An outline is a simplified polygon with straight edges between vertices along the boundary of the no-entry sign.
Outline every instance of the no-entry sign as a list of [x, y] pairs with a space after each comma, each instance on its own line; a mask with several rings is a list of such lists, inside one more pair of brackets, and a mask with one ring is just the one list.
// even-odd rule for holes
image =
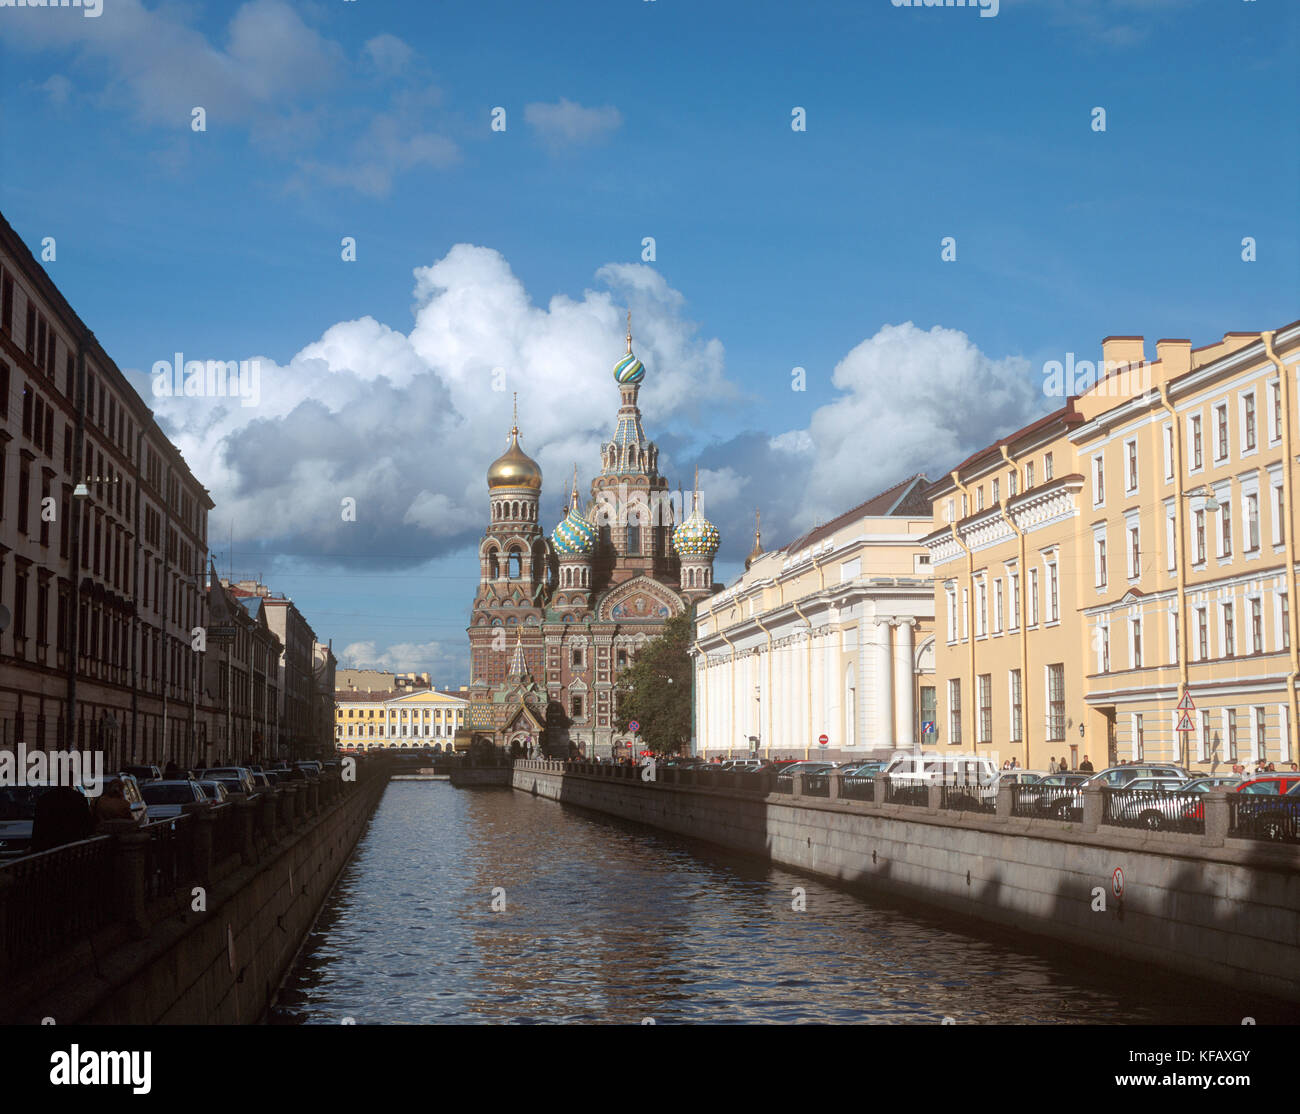
[[825, 746], [829, 744], [829, 738], [827, 734], [822, 734], [818, 740], [820, 745]]

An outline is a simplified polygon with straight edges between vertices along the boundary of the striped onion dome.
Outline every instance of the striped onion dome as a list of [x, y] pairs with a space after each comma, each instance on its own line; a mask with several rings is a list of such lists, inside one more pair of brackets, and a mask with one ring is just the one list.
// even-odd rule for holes
[[594, 548], [597, 531], [581, 511], [576, 486], [576, 468], [574, 486], [571, 493], [570, 508], [567, 515], [557, 526], [551, 536], [552, 542], [559, 555], [590, 554]]
[[681, 557], [706, 557], [711, 559], [716, 553], [720, 544], [720, 534], [717, 528], [701, 514], [697, 500], [690, 516], [673, 530], [672, 545], [675, 552]]
[[621, 385], [631, 385], [638, 384], [644, 379], [645, 371], [644, 365], [635, 356], [632, 351], [631, 314], [629, 309], [628, 316], [627, 353], [614, 365], [614, 379]]

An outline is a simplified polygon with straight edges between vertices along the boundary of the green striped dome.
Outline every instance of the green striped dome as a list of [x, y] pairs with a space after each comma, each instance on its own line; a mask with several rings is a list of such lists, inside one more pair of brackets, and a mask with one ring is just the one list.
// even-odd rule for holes
[[672, 545], [676, 553], [681, 557], [705, 557], [712, 558], [716, 553], [720, 544], [720, 534], [717, 528], [702, 515], [696, 506], [687, 520], [676, 527], [672, 536]]
[[594, 547], [597, 531], [586, 519], [577, 507], [571, 507], [569, 513], [557, 526], [552, 534], [552, 541], [559, 554], [584, 554], [591, 553]]
[[630, 344], [628, 353], [619, 360], [614, 367], [614, 377], [620, 385], [638, 384], [644, 379], [645, 373], [644, 365], [635, 356], [630, 350]]

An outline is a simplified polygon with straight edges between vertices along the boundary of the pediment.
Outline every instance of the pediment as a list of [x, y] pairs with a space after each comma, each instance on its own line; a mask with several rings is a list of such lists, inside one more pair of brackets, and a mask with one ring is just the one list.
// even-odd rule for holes
[[685, 605], [677, 595], [661, 583], [647, 576], [642, 575], [633, 578], [612, 590], [601, 600], [598, 618], [603, 621], [660, 623], [685, 611]]

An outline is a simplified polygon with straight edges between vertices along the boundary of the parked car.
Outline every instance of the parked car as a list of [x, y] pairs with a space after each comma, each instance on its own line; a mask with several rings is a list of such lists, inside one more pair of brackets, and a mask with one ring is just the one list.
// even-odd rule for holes
[[[1022, 785], [1037, 782], [1050, 775], [1046, 771], [1015, 768], [999, 771], [999, 785], [1015, 784]], [[1073, 776], [1071, 775], [1055, 775], [1059, 776]]]
[[[1224, 789], [1230, 792], [1236, 792], [1247, 780], [1237, 775], [1215, 775], [1196, 779], [1187, 783], [1182, 792], [1204, 795], [1213, 789]], [[1183, 819], [1198, 822], [1204, 819], [1203, 804], [1198, 801], [1184, 806], [1182, 814]]]
[[268, 791], [271, 787], [271, 783], [267, 774], [260, 772], [252, 772], [251, 775], [255, 791], [260, 792]]
[[1116, 822], [1132, 822], [1151, 830], [1163, 830], [1188, 826], [1184, 813], [1186, 802], [1183, 788], [1189, 783], [1182, 779], [1170, 777], [1149, 777], [1134, 779], [1112, 793], [1109, 801], [1110, 819]]
[[214, 804], [222, 804], [230, 798], [225, 783], [217, 780], [200, 779], [195, 782], [203, 792], [206, 799]]
[[181, 815], [186, 804], [205, 803], [207, 799], [205, 793], [196, 781], [188, 779], [182, 780], [163, 780], [147, 783], [140, 788], [148, 808], [150, 821], [173, 819]]
[[1176, 765], [1160, 763], [1143, 764], [1110, 767], [1089, 776], [1084, 785], [1099, 785], [1112, 788], [1120, 788], [1139, 778], [1176, 778], [1183, 782], [1192, 781], [1192, 775], [1185, 769]]
[[[53, 783], [29, 784], [0, 787], [0, 862], [30, 853], [38, 799], [46, 792], [55, 787]], [[81, 786], [73, 786], [76, 790], [85, 796], [85, 789]]]
[[296, 763], [297, 767], [301, 769], [306, 773], [308, 777], [314, 779], [320, 776], [322, 769], [321, 763], [317, 761], [310, 761], [304, 760]]
[[159, 767], [155, 765], [129, 765], [121, 768], [121, 772], [132, 775], [140, 783], [162, 779], [162, 773]]
[[831, 764], [826, 762], [804, 761], [799, 761], [787, 764], [781, 768], [777, 776], [778, 781], [792, 781], [796, 773], [806, 774], [824, 774], [832, 768]]
[[1295, 842], [1300, 838], [1300, 780], [1293, 775], [1291, 779], [1293, 783], [1281, 793], [1269, 794], [1256, 791], [1247, 794], [1250, 800], [1241, 802], [1237, 814], [1237, 834], [1269, 840]]
[[1257, 775], [1248, 777], [1237, 786], [1235, 791], [1255, 795], [1280, 795], [1288, 792], [1294, 786], [1300, 783], [1300, 773], [1270, 774]]
[[1021, 811], [1027, 811], [1033, 815], [1064, 820], [1070, 818], [1075, 807], [1082, 808], [1082, 798], [1077, 796], [1078, 790], [1088, 778], [1088, 774], [1066, 773], [1049, 774], [1018, 787], [1017, 797]]
[[[151, 818], [149, 814], [147, 804], [143, 796], [140, 783], [134, 775], [126, 771], [121, 771], [116, 778], [122, 783], [123, 794], [130, 807], [132, 820], [139, 826], [146, 824]], [[105, 785], [112, 779], [106, 777]], [[94, 806], [94, 801], [92, 801], [92, 811]]]
[[198, 772], [201, 780], [214, 780], [223, 782], [226, 786], [228, 793], [242, 793], [250, 797], [254, 795], [255, 790], [250, 771], [244, 767], [222, 767], [202, 770]]

